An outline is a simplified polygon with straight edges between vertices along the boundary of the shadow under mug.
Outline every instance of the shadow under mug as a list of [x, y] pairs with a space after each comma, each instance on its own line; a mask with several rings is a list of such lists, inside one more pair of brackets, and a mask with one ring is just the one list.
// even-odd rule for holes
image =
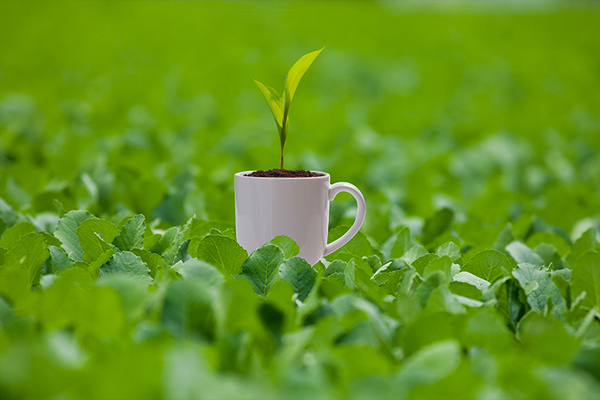
[[[245, 176], [253, 171], [234, 174], [235, 195], [236, 231], [237, 241], [249, 254], [276, 236], [283, 235], [290, 237], [299, 245], [300, 251], [298, 255], [312, 265], [316, 264], [320, 259], [343, 246], [358, 232], [365, 219], [366, 207], [363, 195], [353, 184], [343, 182], [330, 185], [330, 175], [323, 172], [321, 177], [268, 178]], [[329, 204], [339, 192], [348, 192], [357, 200], [357, 216], [352, 226], [342, 237], [327, 245], [329, 210]]]

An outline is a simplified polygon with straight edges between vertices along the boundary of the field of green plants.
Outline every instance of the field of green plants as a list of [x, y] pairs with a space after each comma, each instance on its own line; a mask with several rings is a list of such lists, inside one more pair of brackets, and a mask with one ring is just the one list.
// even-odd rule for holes
[[[385, 2], [92, 2], [0, 1], [0, 398], [7, 399], [595, 399], [600, 393], [600, 6], [567, 3], [489, 4], [428, 4]], [[291, 239], [278, 237], [249, 255], [235, 241], [233, 173], [279, 167], [279, 141], [272, 114], [252, 79], [275, 85], [301, 55], [326, 47], [303, 79], [295, 95], [286, 147], [286, 167], [329, 172], [333, 182], [350, 181], [364, 191], [368, 215], [360, 233], [348, 244], [310, 268]], [[329, 240], [340, 237], [353, 221], [357, 206], [349, 195], [341, 195], [331, 204]]]

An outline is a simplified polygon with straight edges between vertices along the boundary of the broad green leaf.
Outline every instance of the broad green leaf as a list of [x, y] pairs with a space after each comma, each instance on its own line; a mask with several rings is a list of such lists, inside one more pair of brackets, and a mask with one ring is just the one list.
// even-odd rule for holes
[[518, 329], [519, 335], [524, 351], [527, 351], [529, 356], [543, 363], [551, 365], [565, 365], [571, 362], [572, 358], [575, 354], [578, 346], [577, 339], [565, 329], [565, 325], [560, 319], [541, 315], [537, 313], [529, 312], [523, 319], [519, 325]]
[[280, 236], [277, 236], [266, 243], [267, 244], [272, 244], [277, 246], [282, 250], [285, 259], [289, 259], [298, 255], [300, 249], [296, 242], [290, 238], [281, 234]]
[[482, 291], [475, 286], [469, 283], [461, 281], [453, 281], [449, 283], [449, 287], [452, 292], [460, 296], [466, 297], [475, 300], [480, 300], [482, 295]]
[[209, 286], [221, 286], [225, 281], [223, 274], [215, 267], [203, 261], [195, 259], [191, 259], [180, 265], [178, 271], [184, 279], [198, 279], [200, 280]]
[[512, 267], [508, 258], [503, 254], [495, 250], [484, 250], [474, 255], [461, 269], [461, 271], [469, 272], [480, 278], [492, 283], [509, 273]]
[[118, 235], [114, 239], [113, 244], [122, 251], [129, 251], [135, 248], [143, 248], [143, 244], [145, 227], [145, 219], [144, 215], [140, 214], [129, 219], [125, 224]]
[[240, 276], [248, 279], [251, 283], [256, 293], [265, 297], [279, 278], [279, 268], [283, 260], [283, 253], [280, 248], [274, 245], [266, 245], [253, 252], [242, 265]]
[[582, 307], [590, 309], [596, 306], [600, 306], [600, 254], [596, 252], [589, 252], [582, 256], [572, 265], [571, 286], [571, 297], [576, 298], [584, 292], [586, 293], [582, 303]]
[[141, 258], [130, 252], [124, 251], [113, 255], [107, 263], [100, 268], [101, 276], [108, 275], [116, 275], [132, 277], [147, 285], [152, 284], [153, 280], [150, 274], [150, 271], [147, 265], [143, 262]]
[[213, 340], [215, 333], [215, 313], [213, 309], [213, 305], [216, 295], [214, 289], [209, 287], [199, 280], [180, 280], [169, 284], [161, 316], [161, 322], [169, 332], [177, 338], [182, 339], [196, 339]]
[[434, 259], [428, 264], [424, 272], [426, 276], [437, 271], [443, 272], [446, 277], [447, 281], [450, 281], [452, 277], [451, 275], [452, 261], [449, 257], [444, 255], [444, 256]]
[[456, 262], [461, 256], [461, 252], [457, 245], [453, 242], [449, 242], [441, 246], [436, 250], [436, 254], [440, 257], [444, 256], [448, 256], [454, 262]]
[[36, 231], [35, 226], [29, 222], [25, 221], [20, 222], [4, 231], [0, 239], [0, 246], [8, 250], [12, 249], [17, 243], [20, 237], [26, 234], [31, 233]]
[[429, 264], [435, 260], [440, 259], [437, 255], [429, 253], [422, 256], [415, 260], [411, 265], [414, 268], [419, 272], [419, 274], [423, 275], [425, 270], [428, 266]]
[[525, 314], [528, 309], [526, 305], [526, 296], [522, 288], [521, 289], [513, 279], [507, 279], [496, 289], [495, 294], [498, 303], [497, 303], [496, 307], [498, 311], [504, 318], [507, 323], [512, 330], [516, 332], [517, 325], [520, 320]]
[[115, 253], [115, 249], [112, 247], [102, 254], [95, 260], [89, 264], [88, 270], [94, 277], [98, 277], [100, 273], [100, 272], [99, 268], [109, 261], [111, 258]]
[[272, 112], [280, 131], [283, 125], [283, 108], [282, 99], [280, 95], [271, 87], [267, 86], [256, 80], [254, 81], [262, 93], [266, 100]]
[[454, 212], [447, 208], [443, 208], [436, 212], [434, 216], [426, 221], [423, 230], [422, 240], [425, 245], [429, 244], [434, 239], [449, 229], [452, 223]]
[[58, 275], [65, 270], [74, 267], [74, 263], [73, 262], [62, 249], [53, 246], [49, 246], [50, 256], [46, 263], [46, 269], [45, 273], [54, 274]]
[[597, 232], [595, 228], [590, 228], [581, 235], [574, 243], [569, 254], [567, 256], [567, 261], [571, 264], [575, 263], [578, 259], [588, 252], [595, 250]]
[[403, 227], [396, 235], [396, 238], [392, 247], [389, 255], [389, 259], [393, 259], [402, 257], [409, 248], [410, 244], [410, 231], [407, 227]]
[[481, 292], [484, 291], [490, 287], [490, 282], [471, 273], [465, 271], [461, 271], [452, 278], [456, 282], [462, 282], [473, 286]]
[[4, 269], [23, 269], [27, 274], [30, 287], [38, 283], [43, 271], [43, 264], [50, 255], [47, 245], [42, 235], [34, 232], [26, 234], [21, 237], [13, 248], [6, 253], [5, 260]]
[[293, 98], [299, 83], [301, 79], [316, 58], [324, 48], [309, 53], [301, 57], [291, 68], [286, 76], [285, 93], [286, 108], [288, 108], [290, 103]]
[[565, 255], [569, 252], [570, 248], [570, 244], [566, 242], [564, 238], [556, 234], [548, 232], [539, 231], [532, 234], [527, 240], [526, 245], [530, 248], [535, 248], [540, 245], [544, 244], [548, 244], [553, 246], [561, 256]]
[[419, 258], [429, 253], [427, 251], [423, 246], [419, 245], [416, 245], [412, 247], [400, 258], [408, 264], [411, 264]]
[[547, 301], [550, 300], [554, 306], [562, 310], [566, 309], [566, 303], [559, 290], [552, 281], [551, 274], [544, 269], [532, 264], [522, 263], [512, 271], [513, 276], [518, 280], [520, 285], [525, 291], [525, 293], [530, 292], [527, 297], [527, 301], [531, 305], [532, 309], [543, 314]]
[[56, 237], [61, 241], [62, 247], [71, 258], [76, 261], [83, 261], [83, 251], [79, 243], [79, 239], [76, 232], [79, 225], [84, 221], [91, 218], [95, 218], [90, 213], [84, 210], [75, 210], [68, 213], [59, 220], [54, 235]]
[[347, 265], [347, 263], [341, 260], [335, 260], [328, 265], [325, 271], [324, 278], [332, 279], [339, 282], [343, 284], [345, 280], [345, 272]]
[[298, 299], [303, 302], [305, 300], [315, 283], [317, 275], [316, 271], [304, 260], [295, 256], [283, 262], [279, 271], [281, 278], [291, 284], [295, 292], [298, 293]]
[[427, 301], [427, 304], [424, 311], [428, 313], [445, 312], [452, 314], [466, 314], [466, 309], [459, 301], [457, 296], [453, 293], [452, 293], [448, 287], [444, 285], [440, 285], [432, 291]]
[[119, 231], [119, 229], [113, 224], [108, 221], [95, 218], [91, 218], [82, 222], [77, 229], [76, 232], [79, 239], [79, 243], [84, 253], [83, 256], [83, 261], [89, 263], [94, 261], [102, 254], [107, 251], [110, 247], [107, 243], [112, 243]]
[[161, 255], [165, 253], [169, 249], [170, 249], [178, 233], [178, 227], [173, 227], [165, 231], [156, 244], [151, 247], [150, 251], [157, 254]]
[[411, 387], [424, 384], [430, 384], [443, 378], [453, 372], [458, 366], [461, 360], [461, 347], [459, 343], [453, 340], [449, 340], [432, 344], [420, 350], [405, 361], [399, 374], [398, 378], [402, 384]]
[[140, 258], [147, 265], [150, 270], [151, 276], [154, 278], [158, 272], [162, 270], [166, 270], [169, 266], [165, 260], [158, 254], [151, 252], [147, 250], [139, 249], [133, 249], [132, 252]]
[[[343, 253], [349, 253], [359, 258], [367, 257], [376, 253], [368, 239], [362, 232], [358, 232], [350, 241], [337, 251], [325, 258], [332, 261], [337, 258]], [[342, 236], [349, 228], [345, 226], [339, 226], [329, 231], [328, 236], [328, 243], [330, 243]]]
[[199, 242], [197, 250], [197, 258], [215, 266], [222, 271], [234, 276], [239, 273], [242, 264], [248, 257], [247, 252], [235, 241], [228, 237], [219, 235], [207, 235]]
[[544, 264], [544, 263], [541, 257], [523, 243], [518, 241], [514, 241], [509, 244], [505, 248], [517, 263], [528, 263], [533, 265], [540, 266]]
[[187, 236], [192, 224], [194, 216], [187, 221], [177, 233], [169, 249], [164, 252], [163, 256], [168, 264], [174, 264], [176, 259], [179, 254], [181, 245], [187, 240]]
[[441, 285], [445, 284], [445, 275], [441, 272], [435, 272], [426, 279], [418, 288], [415, 295], [424, 309], [430, 296], [435, 289]]
[[129, 320], [135, 320], [141, 317], [150, 299], [150, 295], [147, 290], [147, 286], [144, 281], [140, 280], [135, 277], [113, 274], [103, 274], [98, 280], [96, 284], [99, 286], [114, 288], [119, 294], [123, 300], [123, 308]]

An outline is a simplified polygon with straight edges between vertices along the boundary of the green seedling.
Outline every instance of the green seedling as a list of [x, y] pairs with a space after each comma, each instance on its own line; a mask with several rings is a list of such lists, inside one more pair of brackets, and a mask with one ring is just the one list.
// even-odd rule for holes
[[280, 168], [284, 169], [284, 161], [283, 154], [289, 126], [289, 109], [294, 95], [301, 79], [315, 59], [323, 49], [321, 49], [307, 54], [300, 58], [290, 69], [286, 77], [283, 94], [281, 97], [276, 90], [271, 87], [267, 86], [256, 80], [254, 81], [262, 92], [269, 105], [275, 120], [279, 134], [280, 142]]

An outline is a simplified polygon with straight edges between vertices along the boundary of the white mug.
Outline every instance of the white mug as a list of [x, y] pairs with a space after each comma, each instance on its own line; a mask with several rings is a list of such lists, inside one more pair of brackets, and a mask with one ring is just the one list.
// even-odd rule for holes
[[[288, 236], [298, 244], [300, 249], [298, 256], [306, 260], [310, 265], [314, 265], [323, 257], [342, 247], [358, 232], [365, 219], [366, 209], [364, 197], [356, 187], [349, 183], [340, 183], [330, 184], [330, 176], [324, 172], [322, 176], [312, 177], [273, 178], [245, 176], [253, 171], [235, 173], [235, 204], [237, 241], [249, 254], [278, 235]], [[333, 200], [338, 193], [343, 191], [350, 193], [357, 201], [357, 216], [352, 226], [343, 236], [327, 245], [329, 211], [329, 202]]]

